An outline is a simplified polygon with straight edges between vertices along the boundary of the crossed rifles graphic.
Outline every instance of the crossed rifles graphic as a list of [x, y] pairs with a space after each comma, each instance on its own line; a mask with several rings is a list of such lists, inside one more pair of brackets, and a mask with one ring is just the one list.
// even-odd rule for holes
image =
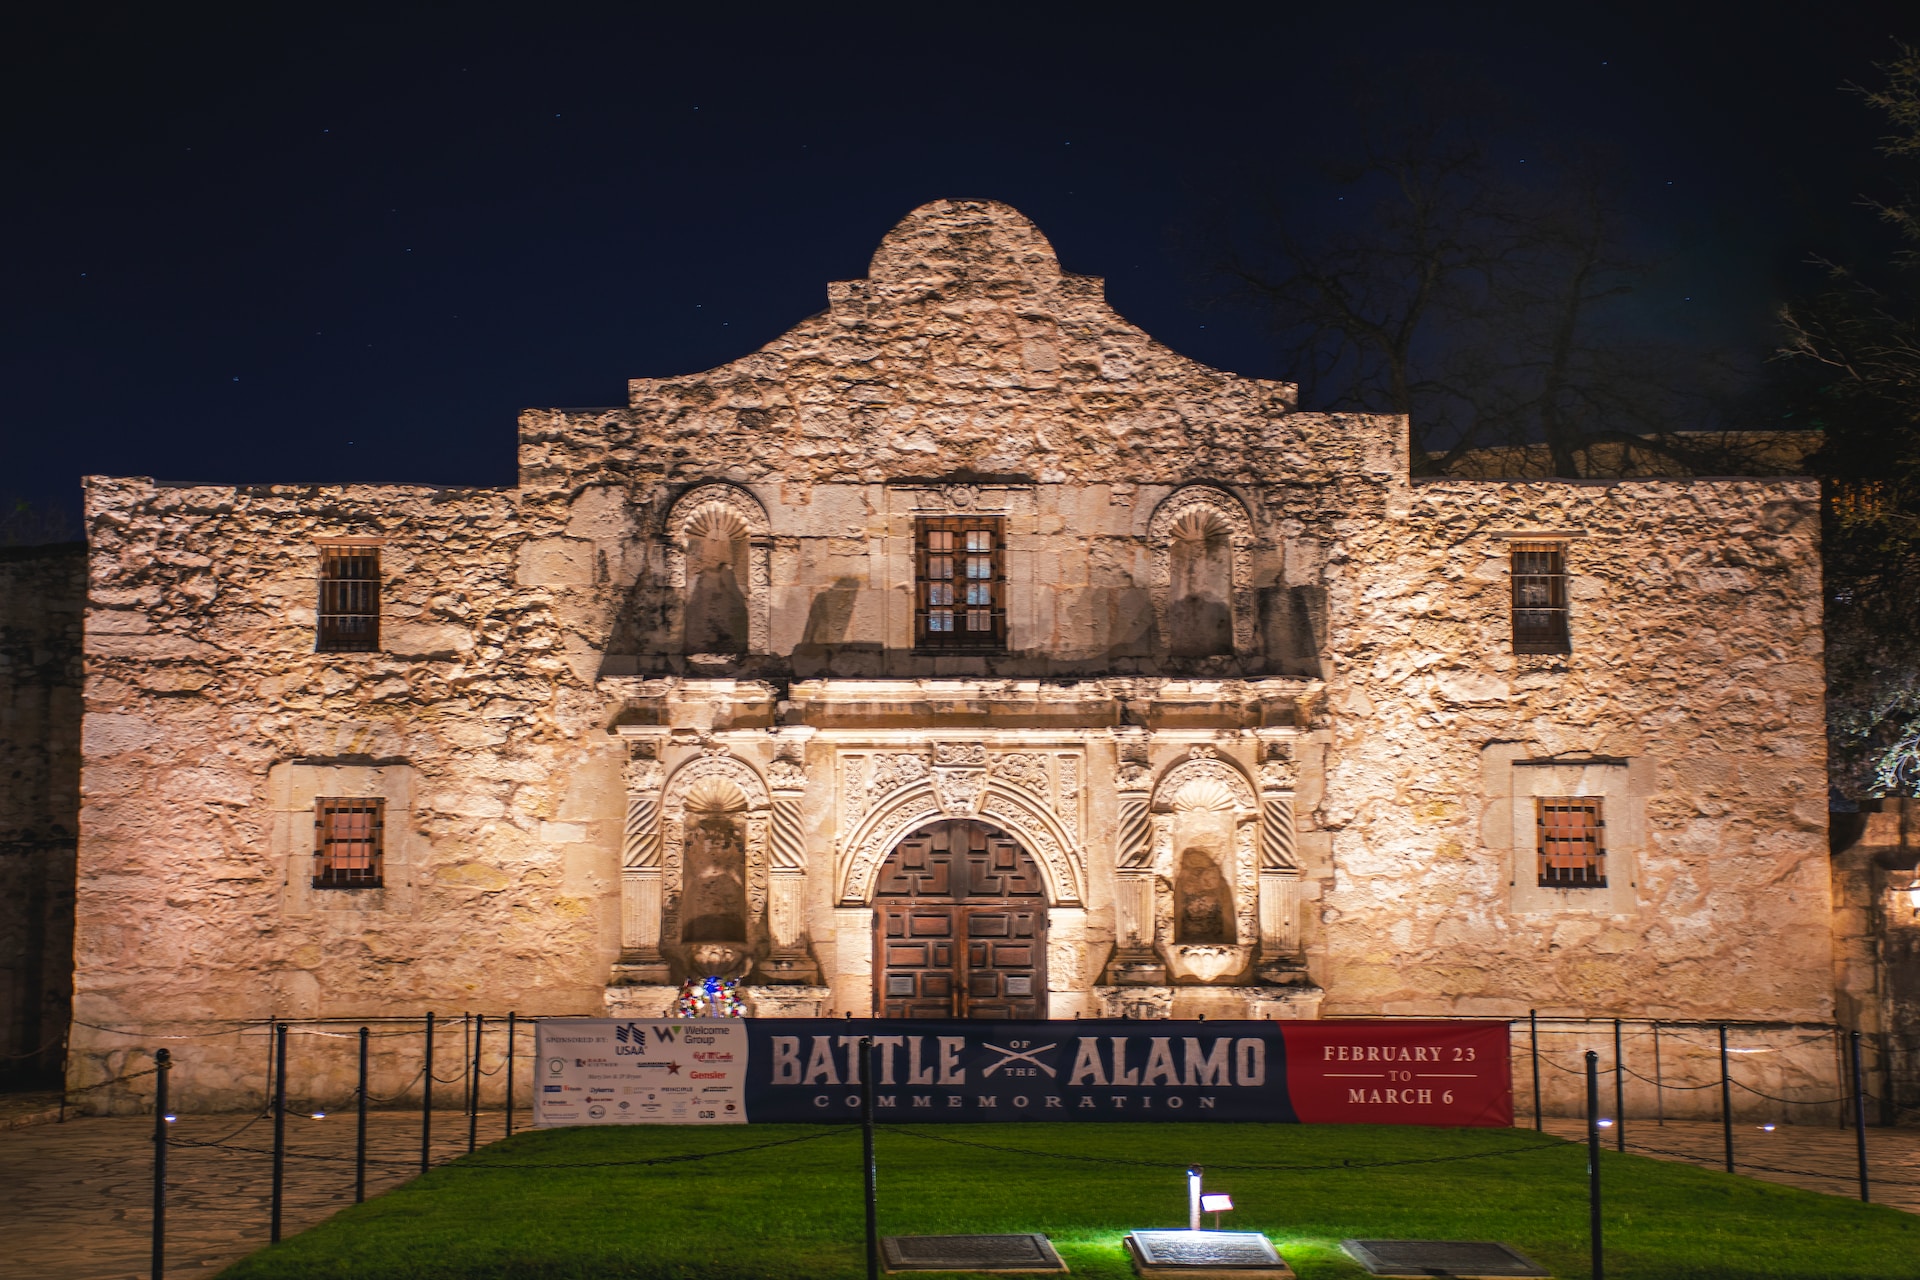
[[1002, 1057], [982, 1071], [983, 1078], [991, 1075], [999, 1069], [1017, 1062], [1023, 1062], [1040, 1069], [1050, 1078], [1057, 1078], [1056, 1069], [1038, 1060], [1038, 1055], [1056, 1048], [1057, 1044], [1052, 1043], [1023, 1052], [991, 1044], [982, 1044], [983, 1048], [999, 1053]]

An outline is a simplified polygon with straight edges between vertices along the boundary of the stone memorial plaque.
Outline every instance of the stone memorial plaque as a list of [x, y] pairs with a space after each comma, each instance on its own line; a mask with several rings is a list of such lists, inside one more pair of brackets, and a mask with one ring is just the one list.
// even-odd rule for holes
[[1495, 1242], [1475, 1241], [1395, 1240], [1348, 1240], [1342, 1241], [1343, 1248], [1373, 1275], [1387, 1277], [1417, 1277], [1444, 1280], [1493, 1280], [1506, 1277], [1548, 1278], [1551, 1273], [1509, 1246]]
[[1214, 1277], [1290, 1277], [1294, 1274], [1263, 1234], [1256, 1232], [1160, 1230], [1134, 1232], [1125, 1237], [1137, 1273], [1143, 1277], [1181, 1277], [1187, 1280], [1210, 1280]]
[[1013, 1273], [1044, 1272], [1063, 1273], [1069, 1271], [1045, 1235], [1033, 1234], [920, 1236], [884, 1237], [880, 1242], [883, 1268], [889, 1273], [916, 1271], [959, 1271]]

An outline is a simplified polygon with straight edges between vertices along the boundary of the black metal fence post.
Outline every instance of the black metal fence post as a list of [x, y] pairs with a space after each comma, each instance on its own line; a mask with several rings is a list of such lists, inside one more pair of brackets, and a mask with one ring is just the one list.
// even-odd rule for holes
[[514, 1087], [514, 1056], [516, 1021], [516, 1013], [510, 1010], [508, 1019], [507, 1040], [505, 1118], [504, 1135], [511, 1137], [513, 1129]]
[[284, 1184], [285, 1142], [287, 1026], [279, 1023], [275, 1029], [274, 1061], [275, 1065], [275, 1086], [272, 1106], [274, 1126], [270, 1226], [270, 1243], [278, 1243], [281, 1235]]
[[480, 1102], [482, 1048], [484, 1028], [484, 1014], [476, 1014], [473, 1029], [473, 1048], [468, 1131], [468, 1149], [470, 1154], [477, 1148], [477, 1120]]
[[155, 1053], [156, 1075], [156, 1100], [155, 1105], [153, 1211], [151, 1250], [151, 1280], [163, 1280], [165, 1261], [165, 1219], [168, 1137], [167, 1133], [171, 1055], [169, 1049], [161, 1048]]
[[874, 1110], [875, 1048], [873, 1036], [865, 1036], [860, 1041], [861, 1065], [861, 1111], [863, 1134], [863, 1163], [865, 1214], [866, 1280], [878, 1280], [880, 1272], [879, 1247], [877, 1233], [877, 1175], [874, 1146]]
[[1660, 1036], [1660, 1024], [1657, 1019], [1652, 1022], [1652, 1035], [1655, 1071], [1656, 1103], [1656, 1123], [1664, 1128], [1664, 1094]]
[[369, 1046], [369, 1029], [363, 1025], [358, 1032], [358, 1067], [355, 1202], [360, 1203], [365, 1201]]
[[1537, 1011], [1530, 1009], [1529, 1016], [1531, 1043], [1534, 1127], [1538, 1132], [1543, 1130]]
[[1721, 1091], [1725, 1172], [1734, 1173], [1734, 1155], [1729, 1066], [1726, 1025], [1722, 1023], [1718, 1026], [1721, 1075]]
[[433, 1070], [434, 1014], [429, 1010], [426, 1015], [422, 1116], [420, 1169], [423, 1174], [428, 1171], [430, 1163], [431, 1120], [431, 1092], [434, 1081]]
[[1598, 1121], [1598, 1052], [1589, 1049], [1585, 1054], [1588, 1144], [1589, 1200], [1591, 1273], [1593, 1280], [1604, 1280], [1601, 1207], [1600, 1140]]
[[1624, 1152], [1624, 1071], [1622, 1041], [1622, 1020], [1615, 1017], [1613, 1024], [1615, 1060], [1614, 1070], [1615, 1082], [1615, 1109], [1614, 1124], [1617, 1150]]
[[1859, 1194], [1862, 1202], [1870, 1202], [1869, 1174], [1865, 1127], [1865, 1103], [1861, 1051], [1861, 1033], [1857, 1030], [1851, 1032], [1850, 1051]]

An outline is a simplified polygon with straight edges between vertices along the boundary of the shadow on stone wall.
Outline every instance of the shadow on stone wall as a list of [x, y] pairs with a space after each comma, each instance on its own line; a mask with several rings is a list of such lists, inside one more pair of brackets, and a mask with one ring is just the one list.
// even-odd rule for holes
[[82, 633], [87, 575], [86, 545], [75, 544], [0, 549], [0, 1088], [50, 1087], [61, 1079], [64, 1037], [72, 1003], [75, 876], [79, 803]]

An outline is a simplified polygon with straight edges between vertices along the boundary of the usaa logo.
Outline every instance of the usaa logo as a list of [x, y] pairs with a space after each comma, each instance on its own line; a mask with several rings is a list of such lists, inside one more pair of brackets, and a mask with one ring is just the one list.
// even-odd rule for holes
[[[644, 1055], [646, 1051], [646, 1028], [638, 1024], [629, 1023], [615, 1026], [616, 1043], [615, 1056], [627, 1056]], [[656, 1024], [653, 1028], [656, 1039], [662, 1042], [671, 1043], [675, 1040], [678, 1028]]]

